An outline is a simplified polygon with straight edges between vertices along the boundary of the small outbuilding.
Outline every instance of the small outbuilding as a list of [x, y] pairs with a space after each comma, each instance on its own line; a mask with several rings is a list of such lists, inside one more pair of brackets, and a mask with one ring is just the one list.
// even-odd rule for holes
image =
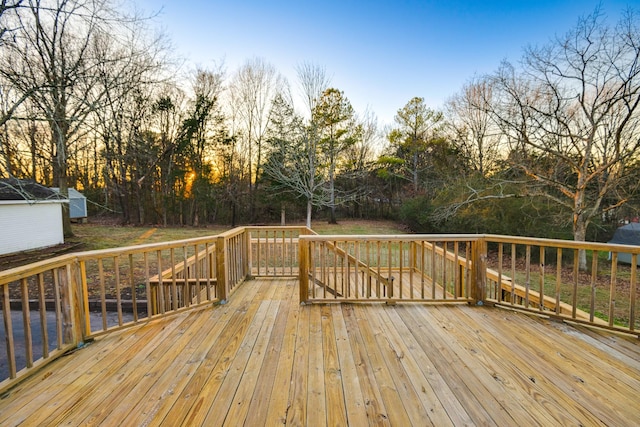
[[[630, 223], [618, 228], [615, 232], [612, 238], [608, 243], [640, 246], [640, 223]], [[631, 253], [622, 253], [618, 253], [618, 261], [627, 264], [631, 264], [632, 258]], [[640, 256], [638, 256], [637, 265], [640, 266]], [[611, 259], [610, 255], [609, 259]]]
[[[73, 188], [68, 188], [69, 209], [70, 219], [79, 221], [80, 222], [84, 222], [87, 218], [87, 200], [85, 196], [80, 192]], [[50, 188], [59, 193], [59, 188], [55, 187]]]
[[0, 179], [0, 255], [47, 247], [64, 243], [64, 238], [62, 218], [62, 204], [69, 202], [58, 193], [33, 181], [11, 179]]

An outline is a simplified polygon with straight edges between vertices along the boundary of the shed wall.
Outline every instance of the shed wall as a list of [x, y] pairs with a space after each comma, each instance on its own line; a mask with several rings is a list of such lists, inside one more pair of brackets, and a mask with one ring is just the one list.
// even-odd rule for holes
[[62, 228], [62, 211], [60, 203], [35, 203], [17, 202], [10, 204], [0, 204], [0, 255], [5, 254], [56, 245], [65, 242]]

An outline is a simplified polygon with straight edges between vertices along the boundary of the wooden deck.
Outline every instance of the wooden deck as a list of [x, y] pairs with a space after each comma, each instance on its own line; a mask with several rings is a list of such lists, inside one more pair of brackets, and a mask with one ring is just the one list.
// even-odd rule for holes
[[636, 339], [571, 326], [497, 308], [410, 304], [365, 304], [299, 305], [296, 279], [260, 279], [243, 283], [226, 305], [196, 309], [104, 336], [85, 348], [56, 361], [0, 398], [0, 425], [184, 425], [188, 426], [247, 425], [428, 425], [608, 425], [613, 426], [640, 425], [640, 343]]

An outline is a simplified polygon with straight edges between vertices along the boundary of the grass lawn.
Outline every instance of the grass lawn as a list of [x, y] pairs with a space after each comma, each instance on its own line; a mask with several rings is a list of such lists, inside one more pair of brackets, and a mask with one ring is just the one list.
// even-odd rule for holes
[[141, 227], [93, 224], [74, 224], [72, 228], [74, 236], [67, 240], [81, 243], [82, 246], [81, 251], [120, 247], [177, 240], [214, 235], [218, 234], [228, 229], [228, 227], [220, 226], [203, 228], [189, 227], [175, 227], [159, 228], [148, 226]]
[[[0, 256], [0, 271], [54, 257], [63, 253], [96, 250], [178, 240], [215, 235], [232, 228], [227, 225], [217, 225], [205, 227], [176, 227], [126, 226], [92, 222], [85, 224], [72, 224], [73, 237], [65, 239], [65, 244], [54, 247]], [[312, 224], [314, 230], [320, 234], [403, 234], [407, 233], [400, 225], [391, 221], [345, 220], [336, 225], [329, 224], [325, 221], [317, 221]], [[289, 224], [301, 226], [303, 223]]]
[[[169, 227], [165, 228], [148, 226], [140, 227], [94, 224], [74, 224], [72, 228], [74, 236], [70, 241], [82, 243], [82, 250], [89, 250], [102, 249], [193, 238], [219, 234], [231, 228], [230, 226], [219, 225], [199, 228], [195, 227]], [[336, 225], [328, 224], [324, 221], [319, 221], [312, 224], [313, 229], [320, 234], [338, 234], [342, 235], [355, 234], [406, 234], [401, 226], [391, 221], [345, 220]], [[290, 224], [294, 225], [304, 225], [302, 224]]]
[[389, 221], [354, 220], [341, 221], [337, 224], [329, 224], [325, 221], [312, 222], [312, 229], [320, 234], [327, 235], [352, 235], [375, 234], [385, 235], [386, 234], [406, 234], [409, 232], [399, 224]]

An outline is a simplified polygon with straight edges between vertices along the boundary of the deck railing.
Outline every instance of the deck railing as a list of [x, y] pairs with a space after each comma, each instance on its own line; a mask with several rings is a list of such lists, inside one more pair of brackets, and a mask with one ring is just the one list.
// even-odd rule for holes
[[194, 306], [226, 301], [244, 280], [252, 275], [297, 276], [297, 236], [310, 231], [304, 227], [239, 227], [218, 235], [177, 241], [70, 254], [44, 261], [0, 272], [1, 312], [4, 327], [0, 329], [0, 358], [0, 393], [38, 367], [108, 331], [126, 327], [158, 317], [178, 312]]
[[[539, 315], [640, 335], [640, 320], [635, 312], [638, 290], [637, 269], [640, 247], [620, 245], [489, 235], [315, 236], [300, 236], [300, 300], [305, 302], [349, 301], [422, 302], [469, 302], [499, 306], [533, 312]], [[578, 266], [582, 250], [589, 261], [587, 270], [583, 271]], [[631, 261], [630, 265], [619, 265], [618, 258], [623, 255]]]
[[[484, 238], [493, 254], [486, 270], [486, 302], [530, 311], [543, 315], [635, 334], [639, 334], [640, 320], [635, 312], [638, 291], [637, 274], [637, 265], [640, 247], [634, 246], [503, 236], [488, 235]], [[587, 261], [587, 269], [580, 270], [579, 261], [582, 250]], [[618, 262], [619, 255], [627, 258], [632, 262], [624, 264]]]
[[300, 236], [300, 297], [303, 302], [338, 301], [376, 301], [467, 302], [472, 301], [474, 289], [470, 284], [475, 274], [472, 269], [471, 254], [477, 241], [477, 236], [422, 235], [376, 236], [313, 236]]
[[306, 227], [290, 226], [281, 226], [279, 227], [246, 227], [251, 242], [250, 261], [250, 267], [251, 275], [257, 277], [294, 277], [298, 276], [298, 239], [300, 235], [315, 234], [314, 232]]
[[[637, 284], [637, 264], [640, 247], [488, 235], [321, 236], [305, 227], [240, 227], [218, 235], [177, 241], [70, 254], [0, 272], [1, 310], [4, 326], [0, 331], [0, 378], [0, 394], [34, 369], [104, 333], [205, 304], [227, 301], [244, 280], [253, 276], [300, 277], [300, 302], [361, 301], [455, 303], [471, 303], [493, 305], [533, 312], [537, 314], [640, 335], [640, 320], [636, 314]], [[580, 271], [578, 261], [582, 249], [589, 260], [588, 271]], [[617, 260], [623, 254], [631, 260], [631, 265], [618, 265]]]

